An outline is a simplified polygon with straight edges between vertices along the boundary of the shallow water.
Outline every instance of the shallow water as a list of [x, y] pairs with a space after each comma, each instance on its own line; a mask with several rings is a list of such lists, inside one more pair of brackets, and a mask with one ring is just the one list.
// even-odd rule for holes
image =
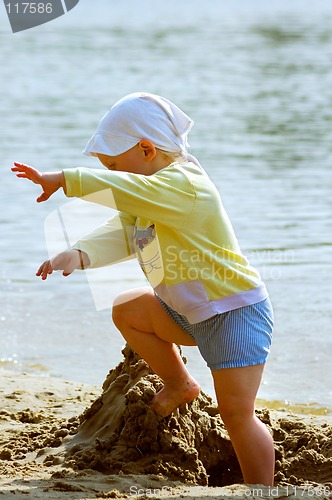
[[[192, 149], [219, 188], [243, 249], [260, 271], [268, 286], [274, 306], [276, 322], [274, 343], [258, 397], [274, 405], [292, 405], [332, 411], [331, 363], [332, 229], [331, 173], [332, 73], [332, 3], [317, 1], [307, 9], [299, 2], [240, 2], [224, 4], [218, 0], [210, 0], [202, 12], [201, 2], [190, 1], [190, 10], [173, 0], [161, 5], [148, 2], [114, 2], [81, 0], [78, 6], [65, 16], [44, 26], [13, 35], [3, 11], [0, 15], [1, 160], [0, 217], [2, 236], [0, 243], [1, 328], [0, 369], [29, 372], [100, 384], [107, 373], [121, 358], [122, 339], [112, 324], [109, 309], [97, 311], [94, 299], [99, 292], [108, 304], [121, 290], [146, 284], [136, 264], [128, 262], [97, 273], [88, 279], [82, 272], [65, 279], [56, 274], [43, 283], [33, 275], [47, 255], [48, 245], [55, 251], [66, 241], [45, 239], [44, 222], [59, 208], [74, 214], [71, 238], [109, 216], [107, 211], [92, 211], [86, 203], [67, 201], [59, 192], [43, 206], [35, 204], [38, 188], [16, 179], [8, 170], [15, 159], [45, 169], [96, 165], [95, 161], [80, 154], [100, 118], [111, 104], [126, 93], [141, 90], [165, 95], [182, 107], [196, 122], [189, 139]], [[212, 395], [211, 377], [194, 347], [185, 350], [191, 370]]]

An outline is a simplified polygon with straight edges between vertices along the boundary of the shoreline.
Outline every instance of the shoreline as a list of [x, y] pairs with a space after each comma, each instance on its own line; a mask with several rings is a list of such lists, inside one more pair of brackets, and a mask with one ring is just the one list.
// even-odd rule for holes
[[[64, 463], [61, 457], [64, 447], [73, 447], [71, 443], [81, 434], [88, 442], [90, 434], [96, 436], [96, 429], [104, 429], [100, 423], [106, 419], [94, 406], [103, 396], [105, 409], [110, 413], [105, 396], [112, 388], [112, 382], [105, 388], [45, 377], [23, 374], [0, 374], [0, 394], [2, 402], [0, 413], [0, 493], [3, 499], [8, 497], [37, 499], [41, 498], [56, 499], [125, 498], [186, 498], [191, 499], [207, 497], [220, 498], [236, 496], [256, 498], [284, 498], [288, 496], [306, 498], [317, 496], [332, 499], [332, 458], [319, 458], [327, 463], [330, 474], [325, 471], [317, 481], [305, 477], [289, 482], [278, 473], [281, 480], [273, 487], [253, 486], [249, 487], [238, 482], [221, 486], [209, 486], [195, 483], [194, 476], [188, 476], [190, 481], [179, 481], [168, 472], [161, 474], [148, 467], [145, 475], [140, 468], [132, 472], [124, 467], [116, 473], [104, 473], [93, 468], [83, 455], [96, 453], [91, 444], [79, 457], [80, 462]], [[327, 455], [332, 456], [331, 438], [332, 434], [332, 416], [298, 415], [286, 411], [258, 410], [269, 421], [276, 434], [291, 439], [291, 432], [299, 431], [301, 436], [311, 433], [310, 440], [317, 439], [321, 446], [328, 446]], [[118, 387], [122, 374], [118, 367], [109, 373]], [[303, 449], [303, 461], [316, 456], [318, 451]], [[278, 450], [277, 459], [286, 461], [294, 441], [281, 458], [282, 451]], [[122, 400], [115, 401], [113, 390], [112, 408], [122, 408]], [[140, 373], [137, 380], [145, 380], [146, 370]], [[88, 416], [82, 421], [79, 417], [88, 409]]]
[[[267, 409], [274, 412], [284, 412], [296, 415], [301, 417], [310, 419], [311, 417], [326, 418], [332, 425], [332, 407], [320, 403], [316, 401], [314, 402], [305, 403], [276, 399], [271, 400], [258, 397], [256, 400], [256, 410]], [[102, 384], [98, 385], [97, 384], [84, 382], [73, 379], [67, 379], [61, 376], [50, 375], [47, 371], [32, 371], [11, 369], [4, 367], [0, 367], [0, 378], [22, 378], [41, 379], [41, 380], [45, 379], [45, 385], [47, 380], [54, 381], [61, 383], [82, 386], [100, 391]], [[214, 399], [214, 394], [209, 395]]]

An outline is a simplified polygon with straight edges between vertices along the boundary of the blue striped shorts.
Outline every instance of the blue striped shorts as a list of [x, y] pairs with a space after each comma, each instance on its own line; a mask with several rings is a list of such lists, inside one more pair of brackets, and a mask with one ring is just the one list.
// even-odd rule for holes
[[171, 308], [157, 296], [158, 299], [166, 311], [178, 325], [194, 339], [202, 356], [211, 370], [250, 366], [265, 363], [269, 353], [272, 339], [273, 321], [273, 312], [271, 302], [268, 298], [258, 303], [215, 315], [207, 320], [194, 324], [190, 324], [185, 316], [179, 314]]

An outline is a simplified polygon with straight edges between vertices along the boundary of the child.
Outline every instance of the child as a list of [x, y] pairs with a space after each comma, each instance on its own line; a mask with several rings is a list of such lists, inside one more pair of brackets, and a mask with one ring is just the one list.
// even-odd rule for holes
[[75, 270], [103, 266], [136, 256], [151, 286], [121, 293], [114, 302], [113, 321], [127, 342], [163, 380], [164, 385], [151, 402], [154, 411], [165, 417], [183, 403], [192, 401], [199, 393], [199, 385], [186, 369], [176, 345], [197, 345], [212, 373], [219, 410], [229, 434], [247, 484], [273, 485], [274, 471], [274, 448], [272, 439], [265, 425], [255, 416], [254, 403], [271, 343], [273, 318], [267, 291], [257, 272], [242, 254], [217, 190], [196, 159], [187, 153], [187, 135], [193, 123], [179, 108], [165, 98], [145, 93], [135, 93], [121, 99], [105, 114], [83, 152], [88, 155], [96, 156], [109, 171], [79, 168], [49, 173], [42, 173], [24, 164], [16, 163], [12, 169], [17, 175], [41, 185], [43, 191], [36, 201], [45, 201], [61, 187], [68, 197], [78, 197], [118, 209], [118, 215], [80, 240], [71, 248], [44, 262], [36, 273], [44, 279], [55, 270], [62, 270], [65, 277]]

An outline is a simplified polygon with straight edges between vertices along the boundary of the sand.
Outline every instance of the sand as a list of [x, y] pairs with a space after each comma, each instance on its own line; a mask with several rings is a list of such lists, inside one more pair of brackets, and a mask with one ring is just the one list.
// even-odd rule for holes
[[150, 401], [161, 386], [161, 380], [127, 347], [123, 350], [124, 360], [108, 374], [102, 388], [67, 382], [51, 378], [4, 374], [0, 376], [0, 498], [64, 499], [125, 498], [186, 498], [190, 499], [243, 497], [256, 498], [332, 498], [332, 417], [305, 417], [284, 411], [257, 410], [258, 417], [266, 423], [274, 438], [276, 450], [275, 487], [251, 486], [244, 485], [233, 449], [216, 407], [210, 396], [202, 392], [194, 402], [182, 406], [166, 418], [158, 417], [149, 407]]

